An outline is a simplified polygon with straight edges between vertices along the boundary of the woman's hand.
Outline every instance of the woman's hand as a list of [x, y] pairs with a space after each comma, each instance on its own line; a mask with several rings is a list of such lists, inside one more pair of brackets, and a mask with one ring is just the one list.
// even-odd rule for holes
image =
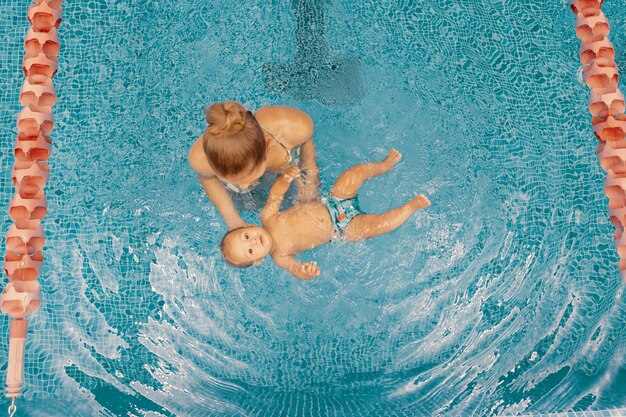
[[207, 178], [203, 177], [198, 177], [207, 195], [211, 201], [217, 208], [230, 230], [247, 225], [241, 217], [228, 192], [222, 183], [215, 177], [211, 177]]

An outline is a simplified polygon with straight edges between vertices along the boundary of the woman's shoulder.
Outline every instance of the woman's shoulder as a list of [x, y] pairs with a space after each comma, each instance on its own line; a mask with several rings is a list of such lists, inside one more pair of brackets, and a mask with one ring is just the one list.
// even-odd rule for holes
[[206, 177], [210, 177], [215, 176], [209, 164], [204, 151], [202, 141], [202, 136], [200, 136], [192, 145], [189, 151], [188, 156], [188, 161], [193, 170], [197, 172], [198, 174]]
[[312, 118], [305, 112], [296, 108], [287, 106], [266, 106], [257, 110], [255, 116], [261, 125], [276, 135], [288, 145], [297, 146], [307, 141], [313, 136], [314, 130], [314, 124]]

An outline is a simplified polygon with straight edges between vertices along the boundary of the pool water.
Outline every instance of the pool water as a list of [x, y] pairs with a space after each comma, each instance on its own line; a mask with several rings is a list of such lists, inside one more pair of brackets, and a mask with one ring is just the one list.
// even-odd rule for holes
[[[574, 18], [566, 1], [427, 1], [299, 0], [228, 2], [206, 1], [95, 0], [64, 3], [53, 150], [47, 196], [45, 265], [40, 280], [45, 301], [30, 323], [25, 372], [25, 398], [18, 401], [19, 415], [265, 416], [488, 416], [626, 408], [626, 300], [618, 272], [603, 182], [587, 108], [588, 89], [578, 79], [579, 60]], [[382, 212], [424, 192], [433, 203], [391, 234], [360, 243], [333, 242], [299, 257], [319, 262], [321, 277], [303, 283], [268, 262], [251, 270], [232, 270], [221, 260], [218, 245], [226, 229], [186, 162], [188, 147], [206, 128], [202, 109], [212, 102], [237, 99], [253, 110], [265, 105], [291, 105], [312, 115], [322, 183], [326, 190], [349, 165], [383, 158], [392, 146], [405, 156], [394, 170], [363, 185], [360, 205], [367, 212]], [[0, 3], [0, 33], [8, 47], [0, 49], [2, 151], [1, 207], [7, 207], [13, 192], [10, 176], [23, 51], [28, 2], [12, 1]], [[618, 67], [626, 68], [626, 3], [606, 0], [603, 10], [610, 20]], [[247, 211], [244, 219], [257, 223], [255, 211]], [[8, 346], [8, 331], [2, 331], [0, 346]], [[1, 348], [0, 361], [6, 367], [6, 348]], [[4, 232], [11, 220], [3, 216]]]

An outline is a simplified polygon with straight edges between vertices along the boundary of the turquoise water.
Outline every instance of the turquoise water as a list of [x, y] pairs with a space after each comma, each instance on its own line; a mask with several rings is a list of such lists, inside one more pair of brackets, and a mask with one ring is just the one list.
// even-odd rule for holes
[[[618, 273], [603, 183], [586, 106], [589, 90], [577, 80], [579, 42], [573, 31], [574, 17], [565, 1], [389, 1], [249, 1], [239, 5], [207, 1], [95, 1], [64, 3], [56, 121], [48, 196], [46, 263], [40, 280], [46, 301], [31, 322], [25, 372], [26, 388], [18, 415], [197, 416], [486, 416], [611, 409], [626, 406], [626, 301]], [[204, 131], [203, 107], [211, 102], [238, 99], [251, 109], [270, 104], [292, 105], [310, 113], [316, 124], [316, 144], [325, 188], [349, 165], [383, 157], [390, 146], [402, 151], [405, 159], [390, 173], [365, 184], [360, 197], [362, 209], [380, 213], [424, 191], [434, 203], [392, 234], [358, 244], [334, 243], [301, 256], [318, 262], [323, 274], [313, 282], [300, 282], [267, 262], [254, 270], [231, 270], [220, 258], [217, 245], [226, 229], [185, 161], [189, 145]], [[12, 194], [10, 172], [21, 72], [27, 1], [0, 4], [0, 34], [8, 47], [0, 49], [2, 156], [0, 207], [7, 207]], [[611, 21], [619, 68], [624, 68], [626, 48], [624, 1], [606, 1], [603, 9]], [[8, 346], [8, 331], [2, 331], [0, 346]], [[6, 364], [6, 348], [2, 348], [0, 362]], [[3, 232], [11, 219], [3, 216]]]

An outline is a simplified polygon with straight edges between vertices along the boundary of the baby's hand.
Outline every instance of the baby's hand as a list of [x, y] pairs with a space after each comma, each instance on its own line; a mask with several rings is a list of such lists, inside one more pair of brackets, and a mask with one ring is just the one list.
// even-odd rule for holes
[[288, 182], [292, 182], [294, 178], [296, 178], [300, 177], [300, 169], [296, 166], [292, 166], [285, 170], [283, 174], [283, 178]]
[[310, 279], [316, 276], [320, 276], [320, 270], [315, 261], [311, 261], [313, 262], [306, 262], [302, 264], [301, 269], [301, 273], [304, 279]]

